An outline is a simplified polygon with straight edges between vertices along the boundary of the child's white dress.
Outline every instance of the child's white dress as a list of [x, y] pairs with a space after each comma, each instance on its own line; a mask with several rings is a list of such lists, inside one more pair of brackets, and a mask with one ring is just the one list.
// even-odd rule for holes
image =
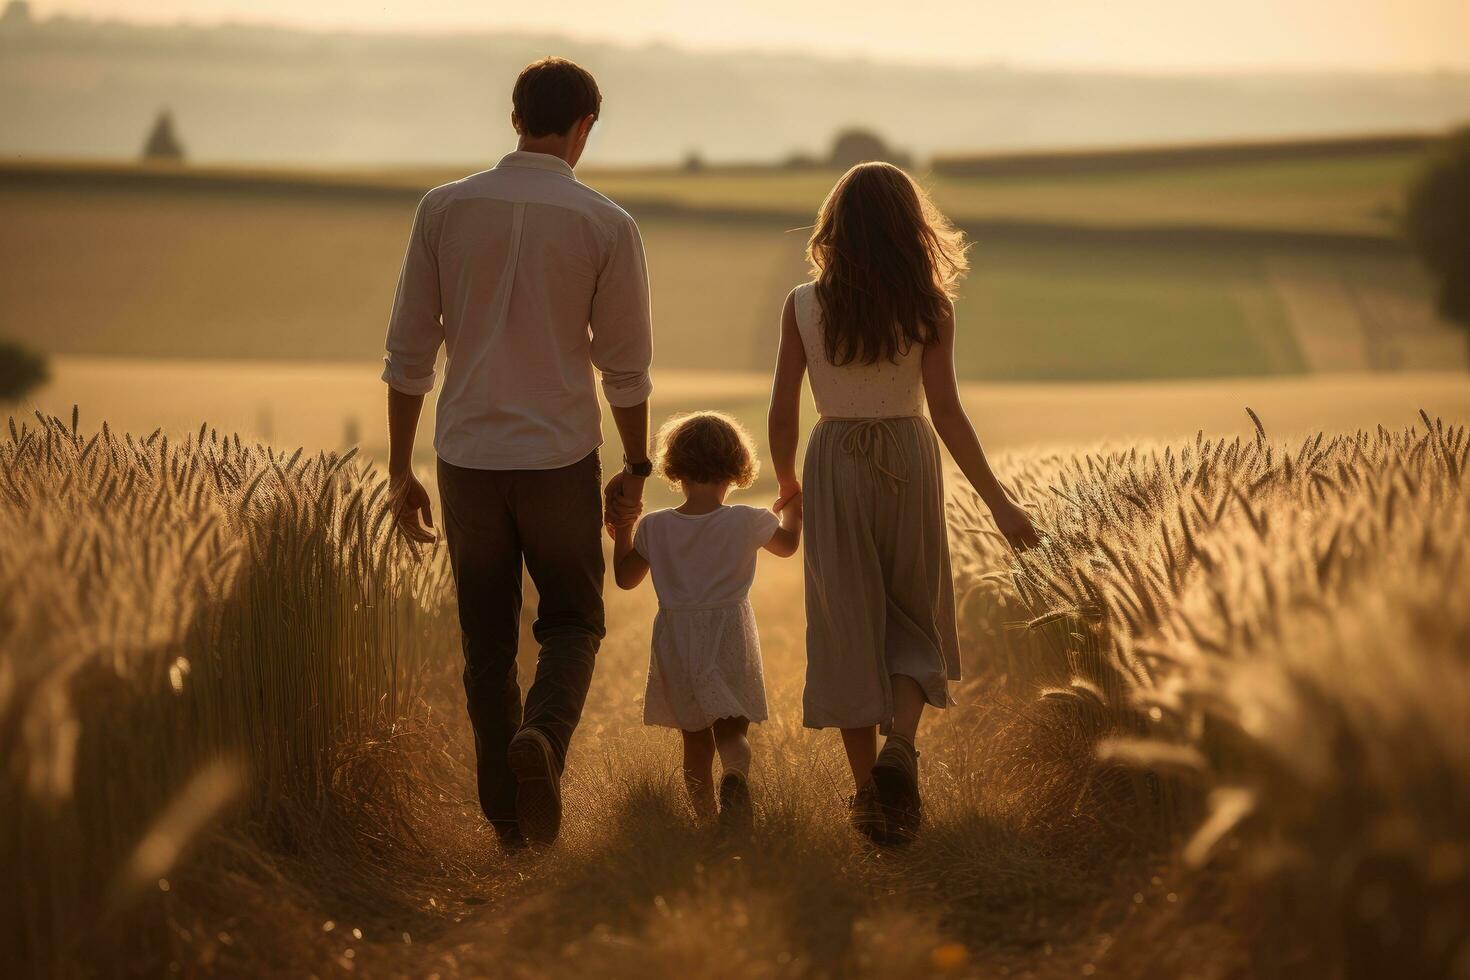
[[759, 639], [754, 614], [748, 598], [759, 550], [770, 541], [780, 523], [771, 511], [743, 505], [727, 505], [706, 514], [687, 515], [671, 509], [651, 513], [641, 520], [634, 537], [634, 549], [648, 561], [660, 606], [653, 628], [652, 650], [644, 710], [644, 724], [674, 727], [689, 731], [702, 730], [721, 718], [743, 717], [757, 723], [767, 717]]

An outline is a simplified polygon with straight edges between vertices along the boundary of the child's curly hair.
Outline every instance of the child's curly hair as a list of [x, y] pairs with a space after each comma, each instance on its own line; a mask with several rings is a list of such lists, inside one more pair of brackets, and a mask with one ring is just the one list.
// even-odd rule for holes
[[734, 419], [720, 412], [704, 411], [674, 416], [664, 423], [657, 436], [659, 473], [672, 484], [695, 483], [705, 484], [728, 483], [739, 489], [747, 488], [755, 482], [759, 467], [753, 443], [747, 431]]

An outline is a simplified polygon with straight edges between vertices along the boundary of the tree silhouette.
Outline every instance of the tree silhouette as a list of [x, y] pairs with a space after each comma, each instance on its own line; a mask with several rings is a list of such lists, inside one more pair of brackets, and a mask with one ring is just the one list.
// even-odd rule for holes
[[49, 370], [44, 356], [13, 342], [0, 341], [0, 403], [14, 404], [49, 379]]
[[884, 161], [903, 167], [910, 166], [911, 159], [908, 154], [888, 145], [882, 137], [871, 131], [858, 128], [849, 128], [838, 133], [834, 140], [829, 156], [829, 164], [840, 169], [846, 169], [863, 162]]
[[28, 0], [11, 0], [0, 17], [0, 27], [20, 30], [30, 27], [33, 22], [32, 12]]
[[184, 149], [176, 134], [172, 114], [166, 109], [160, 112], [145, 143], [142, 156], [145, 162], [158, 162], [181, 163], [185, 156]]
[[1432, 150], [1428, 160], [1409, 190], [1405, 219], [1406, 233], [1438, 287], [1440, 311], [1449, 319], [1470, 329], [1470, 126], [1450, 134]]

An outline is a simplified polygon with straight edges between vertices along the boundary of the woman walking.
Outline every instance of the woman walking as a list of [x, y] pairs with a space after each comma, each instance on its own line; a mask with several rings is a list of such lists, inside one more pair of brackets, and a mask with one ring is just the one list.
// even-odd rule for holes
[[[842, 177], [822, 205], [807, 251], [815, 278], [793, 290], [786, 300], [769, 419], [770, 446], [780, 489], [777, 509], [800, 493], [804, 501], [808, 670], [804, 698], [804, 725], [840, 729], [856, 787], [852, 815], [857, 828], [881, 844], [908, 839], [922, 820], [915, 741], [924, 706], [948, 707], [948, 682], [959, 679], [960, 667], [938, 435], [989, 508], [999, 529], [1017, 549], [1037, 541], [1031, 520], [997, 481], [959, 398], [954, 365], [954, 286], [967, 269], [963, 240], [905, 172], [886, 163], [859, 164]], [[801, 481], [796, 476], [802, 378], [809, 372], [819, 417], [809, 441]], [[877, 733], [888, 736], [880, 754]], [[932, 422], [923, 415], [926, 397]]]

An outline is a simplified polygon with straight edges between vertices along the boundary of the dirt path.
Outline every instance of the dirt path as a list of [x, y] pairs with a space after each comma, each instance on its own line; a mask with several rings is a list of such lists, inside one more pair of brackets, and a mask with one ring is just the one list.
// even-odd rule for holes
[[1406, 259], [1399, 280], [1382, 281], [1381, 266], [1358, 265], [1351, 256], [1311, 256], [1292, 254], [1270, 259], [1270, 281], [1286, 315], [1307, 371], [1323, 373], [1375, 370], [1438, 370], [1462, 368], [1468, 363], [1465, 333], [1442, 320], [1419, 298], [1404, 294], [1403, 283], [1423, 274]]

